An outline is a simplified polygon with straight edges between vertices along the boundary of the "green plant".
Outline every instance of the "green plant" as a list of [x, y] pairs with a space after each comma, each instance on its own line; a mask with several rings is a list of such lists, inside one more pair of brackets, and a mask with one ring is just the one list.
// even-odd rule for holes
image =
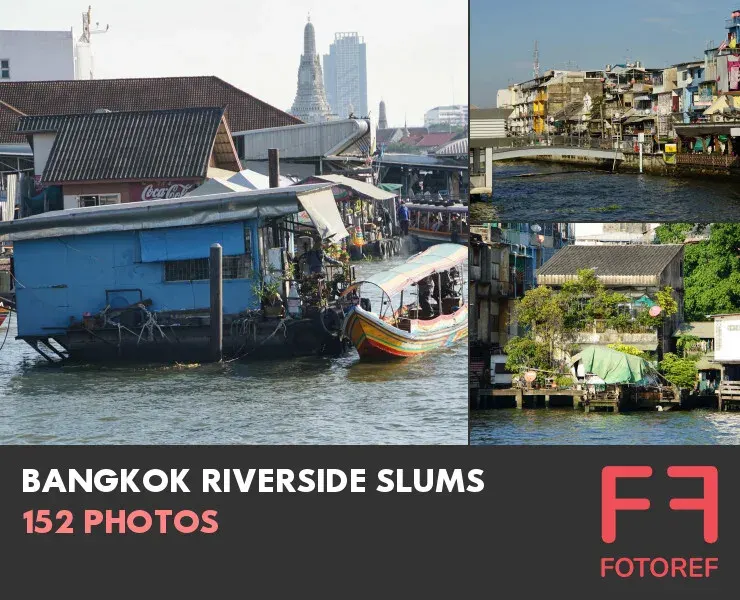
[[520, 373], [530, 369], [548, 369], [550, 366], [550, 357], [549, 348], [546, 343], [523, 337], [512, 337], [503, 349], [507, 355], [506, 369], [511, 372]]
[[253, 284], [253, 291], [255, 295], [260, 301], [262, 305], [269, 306], [274, 306], [280, 297], [281, 285], [280, 280], [274, 280], [268, 281], [262, 280]]
[[682, 358], [673, 353], [667, 353], [659, 364], [659, 369], [668, 381], [682, 389], [692, 389], [695, 385], [698, 375], [697, 364], [695, 360], [690, 358]]
[[556, 376], [555, 381], [556, 385], [560, 388], [566, 388], [571, 387], [574, 383], [573, 377], [567, 374], [564, 374]]
[[608, 348], [624, 353], [636, 356], [647, 359], [646, 353], [633, 346], [625, 344], [618, 343], [608, 344]]
[[693, 224], [687, 223], [675, 223], [658, 227], [656, 233], [661, 243], [683, 243], [692, 232], [702, 235], [707, 238], [684, 246], [684, 305], [685, 321], [704, 321], [709, 314], [731, 313], [740, 311], [740, 223]]
[[685, 334], [678, 337], [676, 344], [677, 350], [679, 354], [685, 357], [690, 351], [693, 346], [701, 342], [700, 338], [696, 336], [688, 334]]

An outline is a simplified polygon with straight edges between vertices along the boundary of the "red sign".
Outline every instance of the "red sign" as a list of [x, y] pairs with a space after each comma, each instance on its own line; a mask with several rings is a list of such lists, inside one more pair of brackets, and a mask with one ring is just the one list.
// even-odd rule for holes
[[131, 201], [165, 200], [166, 199], [179, 198], [184, 196], [191, 191], [198, 187], [198, 183], [194, 182], [168, 182], [156, 182], [142, 185], [138, 184], [131, 186]]
[[[718, 538], [718, 469], [713, 466], [670, 466], [667, 470], [668, 478], [694, 478], [703, 480], [703, 496], [698, 498], [670, 498], [669, 509], [676, 511], [700, 511], [703, 516], [703, 537], [706, 544], [714, 544]], [[609, 545], [616, 541], [617, 511], [643, 511], [651, 509], [651, 501], [647, 498], [621, 498], [616, 495], [617, 480], [627, 478], [651, 478], [654, 470], [649, 466], [605, 466], [602, 471], [602, 540]]]

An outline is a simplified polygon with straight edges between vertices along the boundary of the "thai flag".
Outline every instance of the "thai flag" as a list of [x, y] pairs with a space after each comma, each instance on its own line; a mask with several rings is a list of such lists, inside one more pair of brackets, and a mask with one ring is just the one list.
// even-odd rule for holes
[[728, 47], [726, 46], [728, 45], [726, 40], [724, 41], [723, 41], [721, 45], [718, 47], [718, 51], [721, 51]]

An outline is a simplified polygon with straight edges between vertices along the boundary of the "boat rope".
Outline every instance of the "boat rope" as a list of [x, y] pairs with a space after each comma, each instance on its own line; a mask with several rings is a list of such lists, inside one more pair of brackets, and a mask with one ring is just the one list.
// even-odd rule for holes
[[[256, 347], [249, 351], [244, 353], [240, 352], [246, 347], [246, 341], [237, 352], [236, 356], [232, 359], [221, 361], [224, 363], [230, 363], [240, 359], [264, 344], [276, 335], [281, 328], [284, 336], [287, 340], [287, 328], [285, 319], [281, 319], [274, 331], [266, 338], [259, 343]], [[255, 325], [255, 337], [256, 335], [256, 323]]]
[[154, 341], [154, 328], [156, 327], [163, 339], [170, 341], [156, 320], [156, 313], [150, 312], [142, 305], [140, 305], [141, 310], [146, 314], [146, 320], [142, 327], [137, 340], [137, 345], [139, 345], [145, 330], [147, 332], [147, 341]]
[[99, 313], [103, 319], [105, 324], [112, 326], [115, 326], [118, 330], [118, 348], [120, 349], [122, 341], [122, 330], [128, 331], [130, 333], [134, 336], [138, 335], [135, 332], [123, 325], [119, 322], [112, 321], [108, 316], [108, 312], [111, 307], [108, 305]]

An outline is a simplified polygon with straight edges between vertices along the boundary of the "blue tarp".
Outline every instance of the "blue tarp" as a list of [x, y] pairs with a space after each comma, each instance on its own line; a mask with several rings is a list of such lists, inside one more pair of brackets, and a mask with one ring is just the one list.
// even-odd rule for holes
[[201, 258], [209, 257], [210, 247], [213, 243], [220, 243], [223, 248], [223, 256], [233, 256], [245, 254], [245, 231], [244, 224], [239, 222], [201, 227], [187, 227], [171, 229], [157, 229], [140, 232], [141, 262], [163, 262], [169, 260], [177, 260]]

